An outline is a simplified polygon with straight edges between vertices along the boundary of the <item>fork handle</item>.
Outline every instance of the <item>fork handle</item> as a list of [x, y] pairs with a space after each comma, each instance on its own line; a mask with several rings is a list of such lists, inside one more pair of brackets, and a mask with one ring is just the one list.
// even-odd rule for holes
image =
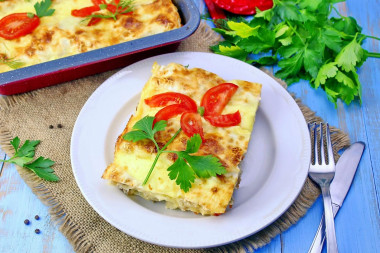
[[331, 197], [329, 187], [325, 186], [320, 188], [322, 188], [322, 193], [324, 205], [324, 210], [326, 229], [327, 249], [327, 253], [337, 253], [338, 249], [336, 239], [334, 220], [334, 216], [333, 214]]
[[[322, 214], [322, 217], [316, 234], [314, 238], [313, 242], [310, 247], [308, 253], [321, 253], [325, 242], [326, 237], [325, 232], [326, 234], [325, 219], [324, 214]], [[334, 203], [332, 203], [334, 218], [338, 212], [340, 208], [340, 206]]]

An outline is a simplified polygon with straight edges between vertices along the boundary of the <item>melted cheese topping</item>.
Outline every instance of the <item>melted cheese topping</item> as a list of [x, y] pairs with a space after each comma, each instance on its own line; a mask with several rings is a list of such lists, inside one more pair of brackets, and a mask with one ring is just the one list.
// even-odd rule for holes
[[[256, 111], [259, 105], [261, 88], [260, 84], [238, 80], [228, 81], [240, 86], [224, 109], [223, 114], [239, 111], [243, 116], [240, 124], [233, 127], [214, 127], [202, 118], [205, 140], [196, 155], [206, 155], [211, 154], [218, 157], [227, 170], [227, 174], [206, 179], [196, 179], [188, 193], [183, 192], [175, 182], [169, 179], [167, 168], [177, 159], [171, 154], [162, 154], [146, 185], [141, 186], [156, 156], [156, 152], [153, 142], [145, 140], [134, 143], [123, 139], [122, 136], [129, 131], [136, 122], [147, 115], [154, 116], [160, 108], [152, 108], [144, 103], [144, 99], [160, 93], [172, 91], [188, 95], [199, 105], [203, 95], [208, 89], [226, 81], [214, 74], [200, 68], [188, 69], [178, 64], [172, 63], [167, 66], [161, 66], [154, 64], [151, 77], [143, 89], [138, 107], [134, 116], [132, 116], [123, 132], [119, 137], [116, 144], [113, 163], [104, 171], [103, 178], [115, 183], [126, 192], [139, 195], [147, 199], [158, 201], [165, 200], [168, 208], [178, 208], [204, 214], [217, 214], [224, 213], [227, 207], [231, 202], [231, 197], [239, 179], [240, 171], [238, 165], [246, 152], [253, 127]], [[168, 120], [168, 125], [166, 129], [156, 134], [156, 141], [163, 146], [180, 127], [180, 115]], [[167, 150], [185, 150], [188, 138], [182, 131], [168, 147]]]
[[[25, 64], [23, 67], [40, 63], [100, 48], [109, 46], [175, 29], [181, 27], [180, 17], [177, 9], [170, 0], [134, 0], [133, 5], [133, 13], [126, 15], [118, 15], [117, 20], [109, 19], [103, 19], [97, 24], [93, 26], [87, 26], [87, 22], [83, 18], [71, 16], [72, 9], [79, 9], [93, 5], [91, 0], [53, 0], [51, 8], [56, 10], [52, 16], [44, 17], [40, 19], [41, 23], [31, 34], [12, 40], [6, 40], [0, 36], [0, 59], [8, 59], [19, 60]], [[0, 3], [0, 19], [12, 13], [23, 13], [28, 12], [35, 13], [33, 5], [41, 0], [6, 0]], [[4, 64], [0, 64], [0, 73], [12, 70], [10, 67]], [[100, 12], [108, 12], [104, 10]]]

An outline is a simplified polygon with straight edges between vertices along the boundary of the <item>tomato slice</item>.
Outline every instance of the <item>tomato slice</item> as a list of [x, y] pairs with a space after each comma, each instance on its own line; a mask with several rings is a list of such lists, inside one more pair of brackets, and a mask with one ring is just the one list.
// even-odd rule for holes
[[92, 13], [100, 10], [100, 7], [98, 5], [94, 5], [94, 6], [85, 7], [80, 9], [75, 9], [71, 11], [71, 15], [75, 17], [86, 17], [92, 14]]
[[[113, 13], [116, 13], [116, 11], [121, 14], [121, 13], [125, 11], [130, 7], [128, 6], [124, 8], [123, 8], [120, 6], [117, 5], [120, 3], [120, 0], [114, 0], [114, 4], [107, 4], [107, 10], [108, 10]], [[127, 13], [123, 13], [123, 15], [131, 13], [129, 12]]]
[[92, 3], [95, 5], [106, 4], [105, 0], [92, 0]]
[[87, 26], [91, 26], [95, 25], [101, 21], [101, 18], [97, 18], [93, 17], [94, 18], [91, 18], [88, 24], [87, 25]]
[[107, 10], [113, 13], [116, 13], [117, 7], [115, 5], [109, 4], [107, 6]]
[[11, 14], [4, 17], [0, 20], [0, 37], [3, 37], [5, 39], [10, 40], [24, 36], [31, 33], [37, 28], [40, 23], [40, 20], [38, 16], [34, 15], [31, 17], [26, 13], [13, 13], [15, 14]]
[[203, 106], [205, 110], [204, 116], [215, 115], [220, 115], [227, 104], [231, 98], [238, 88], [238, 86], [234, 84], [230, 83], [222, 83], [208, 90], [204, 95], [201, 101], [201, 106]]
[[208, 116], [203, 117], [212, 125], [218, 127], [229, 127], [238, 125], [241, 121], [241, 116], [239, 111], [237, 111], [237, 112], [229, 114], [222, 115]]
[[167, 120], [176, 116], [182, 113], [190, 111], [190, 110], [182, 105], [178, 104], [172, 104], [174, 105], [170, 105], [163, 108], [156, 113], [154, 122], [152, 123], [154, 124], [159, 121], [164, 120], [168, 121]]
[[168, 92], [164, 93], [158, 94], [144, 100], [147, 105], [151, 107], [159, 107], [166, 106], [172, 104], [178, 104], [190, 109], [190, 111], [196, 112], [197, 110], [197, 106], [194, 100], [192, 99], [188, 96], [180, 93], [172, 92]]
[[203, 141], [204, 139], [204, 135], [203, 130], [201, 117], [198, 113], [192, 112], [186, 112], [182, 114], [181, 119], [181, 127], [184, 132], [188, 137], [192, 137], [195, 134], [200, 134], [200, 135]]
[[269, 9], [273, 7], [273, 1], [271, 0], [213, 0], [218, 6], [228, 11], [236, 14], [247, 15], [255, 14], [256, 12], [256, 8], [260, 9], [261, 11]]

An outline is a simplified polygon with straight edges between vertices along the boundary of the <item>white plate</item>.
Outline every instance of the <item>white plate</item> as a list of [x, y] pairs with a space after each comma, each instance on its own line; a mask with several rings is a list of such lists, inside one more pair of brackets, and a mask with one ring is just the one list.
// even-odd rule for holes
[[[71, 158], [73, 170], [77, 183], [87, 201], [105, 220], [120, 230], [132, 236], [148, 242], [169, 247], [196, 248], [218, 246], [242, 239], [264, 228], [285, 212], [297, 197], [306, 179], [310, 158], [310, 141], [306, 123], [300, 110], [290, 95], [272, 78], [258, 69], [235, 59], [215, 54], [192, 52], [181, 52], [162, 55], [146, 59], [128, 66], [105, 81], [90, 97], [80, 112], [73, 131], [71, 145]], [[101, 176], [106, 166], [112, 162], [115, 142], [137, 105], [141, 90], [151, 74], [151, 67], [155, 61], [162, 65], [174, 62], [192, 67], [199, 67], [215, 73], [227, 80], [238, 79], [262, 83], [262, 97], [247, 154], [241, 164], [243, 172], [240, 187], [234, 194], [235, 202], [234, 206], [221, 216], [203, 216], [175, 210], [166, 210], [163, 203], [154, 203], [138, 197], [128, 197], [115, 187], [108, 184]]]

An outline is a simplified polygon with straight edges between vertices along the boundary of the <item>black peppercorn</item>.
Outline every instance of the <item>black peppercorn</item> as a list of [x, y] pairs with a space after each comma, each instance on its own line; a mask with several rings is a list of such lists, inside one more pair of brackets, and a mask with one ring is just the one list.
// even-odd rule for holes
[[49, 125], [49, 129], [53, 129], [55, 127], [53, 125]]
[[31, 222], [27, 219], [25, 219], [24, 222], [25, 225], [29, 225], [30, 223]]
[[58, 128], [62, 128], [63, 127], [62, 124], [58, 124], [57, 126]]
[[40, 230], [39, 229], [35, 229], [35, 233], [38, 234], [40, 234]]
[[41, 218], [37, 215], [35, 215], [35, 219], [38, 220]]

